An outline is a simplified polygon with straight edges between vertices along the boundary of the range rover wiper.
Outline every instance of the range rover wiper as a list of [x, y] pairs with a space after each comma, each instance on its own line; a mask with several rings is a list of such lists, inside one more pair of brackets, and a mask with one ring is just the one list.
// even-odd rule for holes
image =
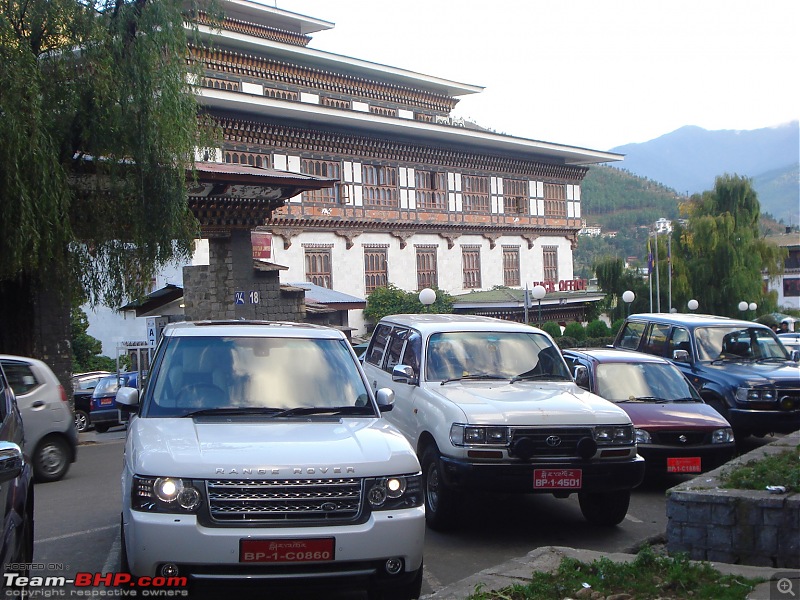
[[620, 403], [634, 402], [641, 403], [652, 403], [661, 404], [669, 402], [665, 399], [652, 396], [644, 396], [638, 397], [630, 396], [629, 398], [618, 401]]
[[450, 382], [464, 380], [503, 380], [508, 379], [508, 377], [500, 374], [494, 374], [483, 373], [479, 374], [470, 374], [458, 377], [454, 377], [443, 380], [440, 385], [443, 385]]
[[524, 374], [515, 376], [511, 379], [510, 384], [520, 381], [531, 380], [571, 380], [571, 378], [563, 375], [548, 373], [537, 373], [535, 374]]
[[365, 405], [363, 406], [349, 406], [327, 407], [297, 407], [289, 409], [281, 410], [270, 415], [270, 418], [277, 418], [295, 416], [300, 416], [324, 414], [337, 415], [355, 415], [376, 416], [372, 405]]
[[184, 414], [183, 417], [189, 417], [213, 415], [238, 415], [261, 414], [268, 414], [281, 411], [280, 409], [265, 407], [218, 407], [216, 408], [208, 408], [200, 409]]

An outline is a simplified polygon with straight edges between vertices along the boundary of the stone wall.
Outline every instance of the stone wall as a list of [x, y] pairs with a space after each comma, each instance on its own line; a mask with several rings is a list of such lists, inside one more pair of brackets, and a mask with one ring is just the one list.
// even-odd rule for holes
[[[279, 278], [279, 267], [265, 265], [255, 269], [249, 231], [235, 231], [227, 238], [213, 238], [209, 240], [209, 266], [188, 266], [183, 268], [184, 290], [184, 313], [187, 320], [243, 319], [252, 320], [305, 321], [304, 290], [287, 286], [281, 286]], [[241, 300], [237, 304], [237, 292]]]
[[[672, 488], [667, 492], [667, 546], [670, 553], [686, 553], [691, 559], [779, 568], [800, 568], [800, 493], [775, 494], [768, 491], [728, 489], [720, 488], [720, 477], [732, 468], [788, 449], [795, 450], [800, 442], [800, 432], [795, 432], [768, 445], [752, 451], [717, 469]], [[775, 481], [774, 485], [782, 485], [782, 481]]]

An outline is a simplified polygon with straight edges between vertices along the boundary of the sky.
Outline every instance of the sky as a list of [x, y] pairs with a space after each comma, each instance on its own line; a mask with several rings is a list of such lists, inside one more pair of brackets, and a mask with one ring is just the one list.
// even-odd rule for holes
[[751, 130], [800, 119], [800, 0], [498, 0], [481, 2], [470, 0], [258, 0], [265, 4], [335, 23], [334, 29], [315, 33], [308, 47], [486, 88], [482, 93], [463, 96], [453, 113], [496, 131], [524, 138], [604, 151], [623, 144], [649, 141], [689, 124], [711, 130]]

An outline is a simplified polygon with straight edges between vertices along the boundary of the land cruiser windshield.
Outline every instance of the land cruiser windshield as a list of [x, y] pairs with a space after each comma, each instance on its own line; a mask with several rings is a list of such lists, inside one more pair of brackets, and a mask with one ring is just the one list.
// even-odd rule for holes
[[699, 359], [703, 361], [748, 359], [753, 360], [767, 360], [771, 359], [788, 360], [789, 356], [776, 337], [768, 328], [756, 328], [726, 327], [716, 326], [714, 327], [698, 327], [694, 332]]
[[[218, 414], [222, 415], [267, 414], [299, 415], [320, 414], [355, 414], [377, 416], [363, 381], [345, 340], [282, 337], [170, 337], [155, 376], [144, 399], [143, 416], [157, 417]], [[351, 411], [352, 407], [363, 407], [367, 410]]]
[[465, 379], [480, 380], [503, 379], [518, 381], [526, 379], [545, 379], [570, 380], [571, 376], [557, 348], [545, 336], [536, 333], [477, 331], [433, 333], [428, 340], [426, 379], [430, 381], [453, 381]]

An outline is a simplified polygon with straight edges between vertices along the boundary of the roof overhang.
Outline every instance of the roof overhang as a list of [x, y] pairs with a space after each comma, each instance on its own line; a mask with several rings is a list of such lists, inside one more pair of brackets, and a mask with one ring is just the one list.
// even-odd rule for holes
[[260, 119], [277, 119], [300, 122], [307, 126], [341, 129], [353, 133], [361, 132], [384, 137], [394, 140], [403, 139], [417, 143], [442, 145], [482, 152], [498, 152], [519, 157], [566, 165], [588, 165], [619, 161], [625, 157], [621, 154], [605, 152], [452, 126], [384, 116], [356, 111], [348, 111], [309, 103], [284, 101], [272, 98], [208, 88], [198, 88], [199, 101], [203, 106], [216, 110], [240, 114], [248, 114]]

